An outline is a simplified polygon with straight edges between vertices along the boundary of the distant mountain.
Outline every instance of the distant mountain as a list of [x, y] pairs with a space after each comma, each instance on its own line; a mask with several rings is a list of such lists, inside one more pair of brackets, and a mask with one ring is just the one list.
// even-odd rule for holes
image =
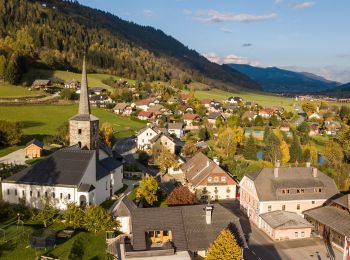
[[[235, 70], [211, 62], [195, 51], [190, 49], [177, 40], [161, 31], [151, 27], [138, 25], [132, 22], [125, 21], [110, 13], [84, 6], [75, 1], [53, 0], [0, 0], [0, 40], [8, 36], [14, 38], [18, 32], [29, 34], [33, 41], [33, 51], [26, 57], [33, 66], [45, 66], [49, 68], [80, 70], [83, 53], [87, 54], [87, 66], [89, 71], [105, 72], [140, 81], [153, 81], [157, 80], [166, 81], [177, 79], [184, 83], [199, 82], [215, 87], [228, 90], [232, 90], [240, 87], [257, 90], [261, 90], [260, 86], [254, 81], [245, 75]], [[8, 59], [13, 51], [11, 46], [0, 45], [0, 55], [4, 54]], [[24, 39], [30, 39], [24, 34]]]
[[322, 94], [333, 97], [344, 98], [350, 98], [350, 82], [345, 84], [344, 84], [337, 87], [331, 90], [321, 92], [320, 94]]
[[258, 67], [254, 67], [249, 65], [235, 64], [227, 64], [232, 68], [241, 72], [248, 76], [262, 86], [264, 91], [282, 93], [316, 93], [322, 91], [333, 89], [340, 85], [340, 83], [328, 80], [320, 76], [311, 73], [303, 72], [296, 72], [282, 69], [275, 67], [262, 68]]

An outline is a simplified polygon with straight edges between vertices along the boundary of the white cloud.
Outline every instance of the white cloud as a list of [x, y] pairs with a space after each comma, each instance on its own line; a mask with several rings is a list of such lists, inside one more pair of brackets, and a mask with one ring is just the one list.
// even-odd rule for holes
[[214, 10], [209, 10], [206, 12], [199, 12], [197, 17], [195, 19], [200, 21], [211, 22], [230, 22], [228, 21], [235, 22], [254, 22], [268, 20], [273, 19], [277, 17], [277, 14], [273, 13], [265, 15], [256, 15], [241, 13], [242, 14], [237, 14], [229, 12], [221, 12]]
[[225, 33], [232, 33], [233, 31], [231, 29], [227, 28], [220, 28], [220, 32], [221, 31]]
[[243, 57], [233, 54], [228, 55], [224, 57], [222, 57], [217, 54], [213, 52], [209, 52], [211, 53], [206, 53], [202, 55], [210, 61], [221, 65], [222, 64], [229, 64], [233, 63], [238, 64], [246, 64], [254, 66], [259, 66], [260, 64], [260, 62], [256, 61], [252, 61], [247, 58], [248, 57]]
[[188, 9], [183, 9], [183, 13], [187, 15], [191, 15], [192, 13], [192, 11]]
[[297, 4], [296, 4], [291, 7], [294, 9], [301, 10], [313, 7], [316, 3], [314, 2], [305, 2]]
[[144, 11], [143, 9], [143, 14], [148, 17], [154, 16], [152, 15], [154, 14], [152, 10], [146, 9]]

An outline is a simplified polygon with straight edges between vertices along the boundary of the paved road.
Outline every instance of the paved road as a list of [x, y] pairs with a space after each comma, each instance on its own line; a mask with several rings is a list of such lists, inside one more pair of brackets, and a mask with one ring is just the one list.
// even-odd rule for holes
[[297, 107], [296, 105], [296, 108], [298, 112], [299, 118], [294, 122], [296, 126], [298, 126], [303, 122], [305, 121], [306, 117], [305, 118], [305, 113], [302, 108], [302, 107], [298, 105]]
[[5, 156], [0, 158], [0, 163], [2, 163], [11, 164], [11, 163], [19, 165], [25, 165], [25, 161], [29, 159], [27, 158], [25, 158], [25, 150], [23, 149], [19, 149]]
[[[264, 233], [254, 225], [250, 223], [248, 219], [239, 211], [239, 201], [229, 201], [227, 202], [220, 202], [220, 204], [232, 211], [237, 216], [240, 218], [240, 223], [245, 234], [248, 245], [248, 249], [244, 249], [244, 260], [251, 260], [299, 260], [316, 259], [318, 260], [329, 259], [326, 248], [321, 239], [316, 238], [304, 239], [292, 241], [286, 241], [274, 242]], [[339, 250], [334, 249], [334, 253], [335, 255], [333, 259], [340, 260], [343, 258]]]
[[136, 142], [135, 138], [134, 138], [128, 137], [130, 138], [125, 138], [120, 140], [115, 143], [112, 149], [121, 155], [122, 155], [126, 162], [130, 164], [137, 164], [140, 170], [141, 171], [149, 174], [153, 176], [156, 176], [159, 172], [158, 170], [150, 167], [148, 167], [135, 160], [134, 155], [137, 151], [136, 146]]

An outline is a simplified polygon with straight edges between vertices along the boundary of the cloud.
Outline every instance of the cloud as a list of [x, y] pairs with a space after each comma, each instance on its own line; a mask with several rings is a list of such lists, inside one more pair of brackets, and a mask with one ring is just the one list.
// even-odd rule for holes
[[260, 64], [260, 62], [256, 61], [252, 61], [250, 60], [246, 57], [244, 57], [233, 54], [228, 55], [224, 57], [222, 57], [217, 54], [213, 52], [209, 52], [211, 53], [206, 53], [202, 55], [210, 61], [221, 65], [222, 64], [233, 64], [231, 63], [238, 64], [246, 64], [254, 66], [259, 66]]
[[275, 4], [279, 4], [284, 2], [284, 0], [274, 0], [274, 1]]
[[232, 33], [233, 31], [231, 29], [227, 28], [220, 28], [220, 32], [221, 31], [225, 33]]
[[146, 17], [150, 17], [154, 15], [152, 14], [154, 14], [152, 10], [146, 9], [144, 11], [143, 9], [143, 13]]
[[182, 12], [187, 15], [191, 15], [192, 13], [192, 11], [188, 9], [183, 9], [183, 11]]
[[197, 20], [207, 22], [213, 22], [217, 23], [222, 22], [246, 22], [244, 23], [261, 21], [273, 19], [277, 17], [277, 14], [273, 13], [265, 15], [256, 15], [241, 13], [242, 14], [237, 14], [229, 12], [221, 12], [214, 10], [209, 10], [206, 12], [200, 12], [197, 17], [194, 18]]
[[246, 43], [242, 44], [242, 47], [250, 47], [254, 44], [249, 43]]
[[297, 10], [301, 10], [313, 7], [316, 3], [314, 2], [304, 2], [302, 3], [296, 4], [292, 6], [292, 8]]

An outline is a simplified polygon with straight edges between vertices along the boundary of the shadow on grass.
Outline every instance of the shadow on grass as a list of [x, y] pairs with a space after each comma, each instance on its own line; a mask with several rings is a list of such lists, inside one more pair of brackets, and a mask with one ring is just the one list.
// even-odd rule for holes
[[19, 123], [23, 129], [29, 128], [32, 127], [42, 126], [46, 124], [45, 123], [36, 121], [20, 121]]

